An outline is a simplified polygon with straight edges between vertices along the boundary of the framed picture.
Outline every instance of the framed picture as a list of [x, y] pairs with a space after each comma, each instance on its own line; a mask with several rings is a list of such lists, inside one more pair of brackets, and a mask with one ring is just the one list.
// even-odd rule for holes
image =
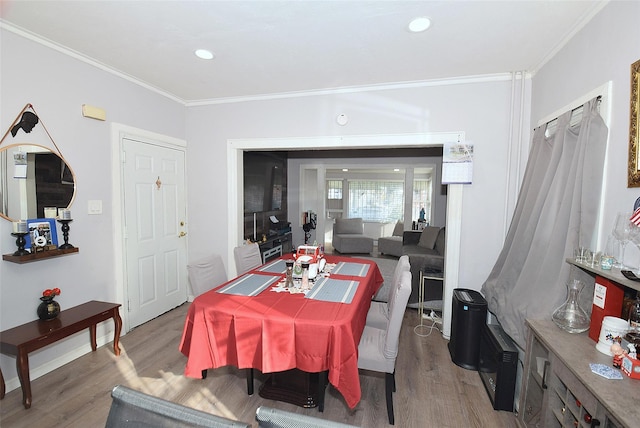
[[28, 235], [26, 237], [26, 242], [25, 249], [29, 249], [33, 251], [32, 247], [36, 246], [45, 249], [57, 248], [58, 244], [55, 220], [50, 218], [42, 218], [38, 219], [28, 219], [27, 222]]

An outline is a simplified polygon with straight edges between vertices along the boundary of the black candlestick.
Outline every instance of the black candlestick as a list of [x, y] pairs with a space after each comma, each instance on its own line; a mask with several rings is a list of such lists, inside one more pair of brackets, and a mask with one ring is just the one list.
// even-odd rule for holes
[[57, 221], [61, 223], [62, 225], [61, 229], [63, 233], [64, 243], [57, 248], [62, 249], [69, 249], [74, 248], [74, 246], [68, 242], [68, 233], [70, 229], [69, 225], [68, 223], [74, 220], [70, 219], [58, 219]]
[[25, 236], [29, 233], [22, 232], [20, 233], [11, 233], [12, 236], [17, 236], [16, 243], [18, 250], [12, 254], [15, 256], [20, 256], [29, 254], [29, 252], [25, 249], [26, 241]]

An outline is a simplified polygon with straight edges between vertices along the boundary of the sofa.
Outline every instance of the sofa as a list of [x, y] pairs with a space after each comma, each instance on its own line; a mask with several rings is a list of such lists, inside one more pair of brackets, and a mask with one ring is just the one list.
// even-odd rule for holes
[[392, 236], [386, 237], [382, 237], [378, 238], [378, 253], [380, 254], [389, 255], [397, 257], [401, 257], [403, 254], [403, 240], [404, 226], [403, 222], [397, 222], [392, 233]]
[[[403, 255], [408, 255], [411, 267], [412, 279], [412, 290], [409, 301], [409, 307], [416, 307], [419, 302], [420, 272], [427, 273], [444, 273], [444, 267], [445, 248], [446, 238], [446, 232], [445, 227], [441, 227], [426, 226], [422, 232], [410, 231], [403, 232], [403, 244], [402, 249]], [[432, 307], [442, 304], [443, 292], [443, 281], [433, 280], [425, 280], [424, 301], [429, 302], [428, 307]]]
[[332, 243], [334, 250], [340, 253], [372, 253], [373, 249], [373, 239], [364, 235], [364, 223], [362, 218], [336, 218], [333, 227], [333, 239]]

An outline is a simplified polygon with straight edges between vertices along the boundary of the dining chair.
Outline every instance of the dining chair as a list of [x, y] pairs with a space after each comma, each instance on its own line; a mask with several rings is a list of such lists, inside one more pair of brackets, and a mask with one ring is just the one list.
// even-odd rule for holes
[[196, 297], [228, 281], [228, 279], [223, 261], [221, 256], [217, 254], [212, 255], [187, 265], [188, 276], [194, 296]]
[[398, 345], [400, 332], [404, 315], [411, 292], [411, 280], [412, 276], [410, 271], [403, 271], [400, 275], [400, 284], [390, 296], [389, 319], [385, 329], [365, 326], [358, 348], [358, 369], [385, 373], [385, 391], [389, 423], [394, 426], [393, 398], [392, 393], [396, 390], [395, 377], [395, 364], [398, 351]]
[[389, 309], [392, 296], [400, 285], [400, 280], [402, 272], [410, 270], [410, 265], [409, 258], [407, 255], [400, 257], [394, 271], [389, 289], [389, 294], [386, 299], [386, 302], [380, 301], [372, 301], [370, 308], [367, 314], [366, 325], [374, 328], [385, 329], [388, 323], [390, 310]]
[[256, 409], [256, 419], [260, 428], [348, 428], [355, 428], [355, 426], [326, 420], [310, 416], [290, 412], [265, 406], [261, 406]]
[[117, 385], [111, 390], [112, 402], [105, 426], [106, 428], [129, 427], [165, 427], [180, 428], [195, 427], [232, 428], [249, 428], [253, 425], [208, 413], [155, 397], [126, 387], [122, 385]]
[[234, 256], [237, 273], [237, 275], [240, 275], [263, 264], [259, 246], [256, 242], [250, 244], [242, 245], [234, 248]]

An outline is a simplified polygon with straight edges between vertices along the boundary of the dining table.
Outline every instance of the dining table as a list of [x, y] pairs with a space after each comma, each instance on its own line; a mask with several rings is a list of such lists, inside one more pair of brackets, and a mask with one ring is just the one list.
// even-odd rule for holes
[[360, 401], [361, 393], [358, 369], [358, 347], [372, 299], [383, 283], [383, 277], [376, 263], [370, 259], [333, 255], [323, 255], [326, 262], [323, 270], [310, 282], [311, 290], [302, 290], [297, 281], [293, 287], [285, 287], [286, 261], [295, 257], [289, 254], [264, 264], [196, 297], [188, 308], [179, 350], [187, 357], [185, 376], [200, 379], [208, 369], [232, 366], [242, 369], [256, 369], [263, 373], [277, 373], [295, 369], [308, 373], [326, 373], [328, 382], [340, 392], [348, 406], [353, 409]]

